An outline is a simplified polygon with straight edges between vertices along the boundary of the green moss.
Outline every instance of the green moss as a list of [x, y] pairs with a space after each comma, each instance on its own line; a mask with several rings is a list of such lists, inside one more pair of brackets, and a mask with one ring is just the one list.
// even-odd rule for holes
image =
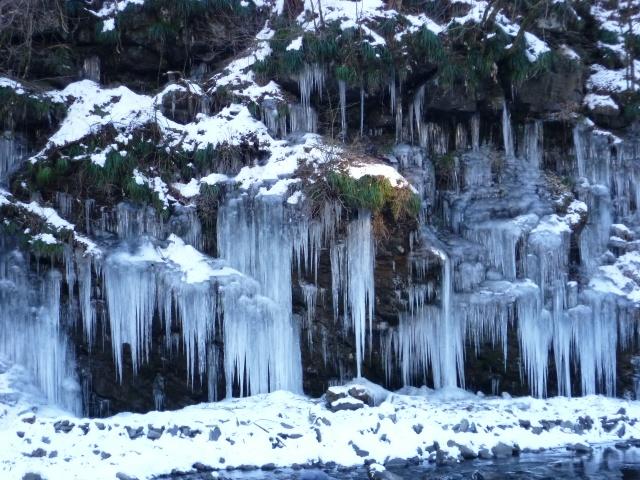
[[13, 89], [5, 87], [0, 87], [0, 119], [11, 118], [15, 122], [20, 123], [22, 122], [30, 126], [37, 125], [50, 125], [52, 120], [63, 117], [65, 112], [66, 108], [63, 104], [53, 102], [46, 98], [27, 94], [18, 94]]
[[617, 44], [619, 42], [617, 33], [609, 30], [603, 29], [598, 30], [598, 39], [603, 43], [613, 45]]
[[29, 241], [29, 247], [32, 252], [36, 255], [42, 257], [61, 257], [63, 253], [64, 246], [60, 243], [50, 243], [37, 239]]
[[403, 217], [414, 218], [418, 216], [421, 206], [420, 198], [407, 188], [397, 188], [392, 186], [388, 179], [380, 177], [364, 176], [359, 179], [355, 179], [345, 174], [331, 171], [327, 176], [327, 182], [336, 197], [346, 206], [351, 209], [366, 209], [375, 214], [379, 213], [388, 208], [396, 220]]

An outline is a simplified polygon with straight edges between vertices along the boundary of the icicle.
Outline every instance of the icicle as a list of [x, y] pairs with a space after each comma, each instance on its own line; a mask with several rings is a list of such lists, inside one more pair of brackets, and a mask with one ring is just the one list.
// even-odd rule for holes
[[394, 73], [389, 84], [390, 106], [390, 114], [393, 116], [396, 110], [396, 82], [395, 75]]
[[524, 143], [525, 153], [525, 158], [527, 163], [533, 170], [538, 170], [542, 164], [543, 150], [543, 125], [541, 120], [535, 120], [537, 121], [527, 123], [525, 126], [525, 139]]
[[366, 322], [369, 321], [369, 335], [371, 340], [371, 334], [374, 310], [375, 295], [374, 290], [374, 271], [375, 256], [371, 223], [371, 216], [369, 212], [359, 211], [358, 219], [349, 223], [348, 227], [346, 247], [347, 273], [347, 283], [349, 312], [356, 339], [356, 349], [357, 377], [361, 376], [361, 365], [365, 349]]
[[123, 375], [123, 344], [129, 343], [134, 374], [137, 374], [140, 365], [148, 359], [151, 343], [151, 330], [156, 298], [156, 279], [152, 267], [152, 262], [160, 260], [150, 245], [146, 245], [134, 255], [124, 251], [113, 253], [105, 262], [103, 272], [105, 288], [105, 296], [109, 314], [110, 332], [117, 379], [122, 381]]
[[[423, 120], [423, 110], [425, 99], [425, 85], [423, 84], [418, 89], [415, 94], [412, 106], [413, 109], [410, 116], [413, 116], [418, 139], [418, 144], [425, 149], [427, 145], [427, 134]], [[413, 132], [411, 135], [413, 140]]]
[[301, 392], [302, 380], [298, 326], [292, 316], [291, 273], [294, 241], [286, 222], [281, 197], [268, 197], [258, 197], [251, 203], [242, 199], [231, 199], [220, 209], [218, 220], [218, 246], [221, 256], [227, 260], [232, 267], [255, 279], [257, 293], [262, 297], [249, 304], [243, 292], [229, 285], [223, 288], [223, 309], [225, 348], [225, 370], [227, 382], [227, 395], [230, 396], [234, 378], [241, 392], [260, 393], [280, 389]]
[[156, 411], [160, 411], [164, 410], [165, 402], [165, 381], [163, 375], [157, 374], [154, 379], [152, 389], [154, 401], [154, 408]]
[[311, 95], [313, 91], [317, 91], [321, 99], [324, 86], [325, 75], [323, 69], [317, 64], [312, 65], [305, 65], [303, 72], [299, 75], [298, 80], [301, 97], [302, 106], [306, 120], [306, 131], [310, 132], [314, 131], [312, 107], [311, 106]]
[[399, 93], [396, 104], [395, 119], [395, 128], [396, 144], [402, 143], [403, 139], [403, 115], [402, 98], [400, 92]]
[[5, 184], [10, 174], [16, 170], [27, 154], [25, 146], [17, 138], [10, 134], [0, 134], [0, 185]]
[[471, 121], [471, 127], [472, 149], [474, 151], [480, 151], [480, 115], [476, 113], [472, 116]]
[[82, 414], [82, 393], [75, 370], [72, 347], [61, 328], [60, 301], [62, 275], [58, 271], [52, 270], [41, 280], [29, 275], [24, 258], [18, 252], [0, 253], [0, 350], [7, 359], [22, 365], [31, 373], [35, 382], [47, 399], [78, 415]]
[[530, 287], [522, 291], [517, 301], [518, 333], [525, 372], [533, 395], [539, 397], [545, 396], [547, 385], [549, 353], [553, 334], [553, 327], [551, 315], [548, 311], [541, 309], [539, 291], [532, 283]]
[[347, 131], [346, 105], [346, 82], [343, 80], [338, 80], [339, 94], [339, 98], [341, 117], [341, 135], [343, 139], [346, 139]]
[[81, 315], [83, 322], [83, 329], [86, 342], [90, 352], [95, 341], [96, 332], [95, 330], [96, 322], [96, 311], [92, 304], [91, 294], [92, 292], [92, 260], [90, 256], [85, 256], [79, 251], [77, 251], [75, 257], [78, 273], [79, 297]]
[[364, 88], [365, 87], [361, 86], [360, 91], [360, 137], [364, 137], [364, 121], [365, 101], [365, 93]]
[[505, 156], [508, 158], [515, 158], [515, 153], [514, 142], [513, 138], [510, 114], [508, 110], [506, 99], [503, 100], [502, 123], [502, 129], [504, 145]]

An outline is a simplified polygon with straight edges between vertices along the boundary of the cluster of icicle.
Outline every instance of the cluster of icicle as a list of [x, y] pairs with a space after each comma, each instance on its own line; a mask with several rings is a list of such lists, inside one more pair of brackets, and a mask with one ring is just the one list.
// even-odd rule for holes
[[[510, 361], [507, 350], [509, 326], [515, 326], [520, 347], [520, 370], [533, 395], [546, 396], [552, 353], [558, 394], [572, 395], [572, 368], [578, 368], [580, 375], [577, 389], [584, 395], [602, 392], [612, 396], [615, 392], [617, 348], [627, 348], [638, 330], [631, 304], [613, 294], [594, 290], [569, 279], [570, 220], [552, 213], [553, 209], [536, 193], [542, 161], [542, 123], [538, 121], [525, 125], [518, 155], [509, 113], [505, 104], [502, 117], [506, 176], [502, 181], [511, 192], [501, 199], [492, 184], [491, 159], [474, 148], [463, 159], [465, 170], [460, 189], [445, 205], [445, 216], [452, 230], [464, 239], [458, 248], [455, 243], [442, 244], [431, 226], [424, 224], [414, 243], [410, 259], [412, 281], [407, 292], [407, 313], [400, 313], [400, 325], [382, 337], [381, 349], [388, 379], [398, 369], [405, 384], [425, 382], [431, 376], [435, 387], [464, 385], [464, 346], [468, 341], [478, 349], [484, 341], [502, 349], [505, 362]], [[626, 162], [622, 147], [612, 148], [609, 142], [580, 123], [574, 130], [577, 175], [582, 183], [577, 197], [588, 206], [589, 218], [579, 237], [582, 275], [588, 280], [601, 261], [600, 257], [606, 250], [612, 218], [627, 220], [638, 206], [637, 169], [633, 167], [633, 152], [629, 152]], [[423, 94], [419, 91], [413, 106], [414, 115], [419, 114]], [[504, 211], [521, 212], [505, 218]], [[618, 210], [612, 210], [611, 196]]]

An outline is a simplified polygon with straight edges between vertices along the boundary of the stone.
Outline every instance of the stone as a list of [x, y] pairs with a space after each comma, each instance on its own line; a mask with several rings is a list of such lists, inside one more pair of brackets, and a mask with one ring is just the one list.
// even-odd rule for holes
[[632, 446], [627, 442], [618, 442], [614, 444], [616, 448], [622, 450], [626, 450], [630, 448]]
[[144, 435], [144, 427], [140, 427], [132, 428], [134, 427], [125, 426], [125, 428], [130, 439], [133, 440], [138, 438]]
[[105, 424], [101, 422], [96, 422], [95, 424], [99, 431], [100, 429], [101, 431], [105, 429]]
[[345, 398], [340, 398], [332, 402], [329, 406], [330, 410], [334, 412], [343, 411], [353, 411], [361, 409], [365, 407], [365, 403], [360, 400], [354, 398], [348, 397], [343, 397]]
[[100, 454], [102, 460], [103, 460], [107, 459], [111, 457], [111, 454], [110, 454], [106, 452], [102, 451]]
[[30, 453], [28, 454], [23, 454], [24, 456], [34, 458], [40, 458], [46, 456], [47, 452], [43, 449], [41, 448], [37, 448]]
[[58, 456], [58, 452], [55, 450], [54, 450], [49, 453], [48, 458], [56, 458]]
[[499, 459], [502, 458], [507, 458], [513, 456], [514, 451], [513, 447], [502, 442], [499, 443], [490, 449], [494, 457]]
[[569, 450], [575, 451], [578, 454], [587, 454], [592, 452], [592, 448], [590, 446], [580, 443], [576, 443], [566, 448]]
[[458, 448], [463, 459], [467, 460], [471, 460], [476, 458], [479, 456], [472, 449], [465, 445], [457, 444]]
[[156, 428], [151, 425], [148, 425], [147, 439], [154, 440], [160, 439], [164, 431], [164, 426], [160, 428]]
[[264, 471], [272, 471], [276, 469], [276, 465], [273, 463], [268, 463], [261, 466], [260, 469]]
[[199, 472], [208, 472], [213, 471], [213, 468], [200, 462], [195, 462], [191, 467]]
[[365, 450], [359, 448], [356, 444], [351, 441], [349, 443], [354, 450], [357, 456], [358, 455], [360, 457], [367, 457], [369, 454], [369, 452]]
[[209, 433], [209, 441], [218, 441], [221, 435], [221, 431], [219, 427], [217, 426], [215, 426]]
[[423, 430], [424, 427], [420, 424], [416, 424], [414, 425], [413, 426], [413, 430], [414, 430], [416, 434], [420, 434]]
[[22, 476], [22, 480], [45, 480], [41, 475], [37, 473], [30, 472], [28, 473], [27, 473]]
[[68, 420], [63, 420], [61, 421], [55, 422], [53, 426], [56, 433], [62, 432], [64, 433], [68, 433], [74, 428], [75, 424], [72, 423]]
[[405, 459], [404, 459], [396, 457], [385, 460], [384, 465], [385, 467], [390, 468], [404, 468], [408, 466], [408, 461]]
[[21, 418], [22, 422], [30, 424], [34, 424], [35, 422], [35, 416], [30, 416], [32, 417]]
[[117, 472], [119, 473], [116, 473], [116, 478], [119, 480], [138, 480], [137, 477], [127, 475], [127, 474], [121, 472]]

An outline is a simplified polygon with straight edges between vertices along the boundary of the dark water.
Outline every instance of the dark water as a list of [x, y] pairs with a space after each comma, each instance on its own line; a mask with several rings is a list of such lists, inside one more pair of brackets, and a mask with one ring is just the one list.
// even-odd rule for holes
[[[525, 454], [505, 460], [484, 460], [469, 461], [449, 466], [437, 466], [425, 464], [400, 468], [390, 468], [389, 471], [406, 480], [500, 480], [504, 479], [521, 480], [527, 479], [538, 480], [609, 479], [626, 480], [640, 480], [640, 449], [634, 448], [623, 451], [608, 447], [602, 447], [594, 450], [593, 454], [581, 456], [564, 451], [549, 452], [540, 454]], [[217, 472], [217, 478], [209, 474], [192, 474], [162, 477], [167, 480], [201, 480], [214, 478], [240, 480], [254, 480], [258, 479], [277, 480], [363, 480], [368, 479], [366, 469], [362, 468], [346, 470], [335, 468], [328, 469], [305, 469], [301, 470], [281, 469], [270, 472], [257, 470], [248, 472], [230, 471]]]

